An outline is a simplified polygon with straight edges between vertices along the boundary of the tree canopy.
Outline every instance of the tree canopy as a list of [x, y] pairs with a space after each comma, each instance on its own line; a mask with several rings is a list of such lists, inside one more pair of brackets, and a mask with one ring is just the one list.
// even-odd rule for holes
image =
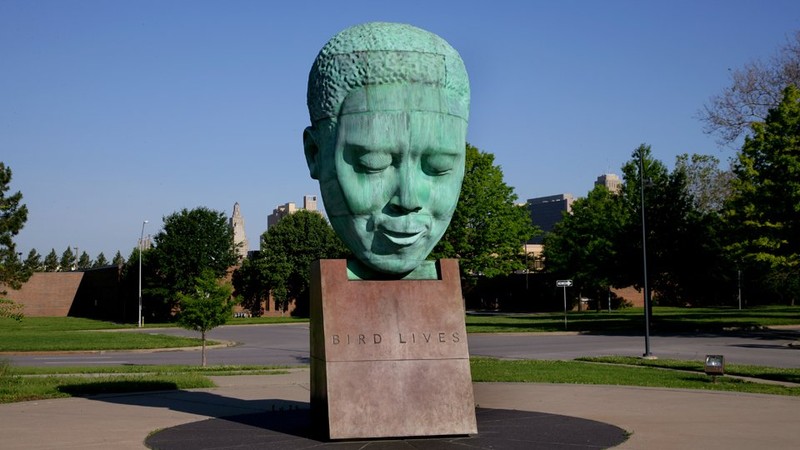
[[721, 144], [731, 144], [749, 131], [752, 124], [764, 121], [770, 109], [775, 108], [781, 101], [784, 89], [789, 86], [800, 86], [800, 30], [796, 32], [777, 53], [766, 61], [756, 60], [746, 64], [743, 68], [732, 70], [731, 75], [731, 84], [720, 93], [712, 97], [699, 113], [699, 119], [705, 123], [705, 131], [710, 134], [716, 134]]
[[462, 273], [469, 276], [481, 275], [489, 278], [502, 275], [525, 269], [524, 256], [522, 250], [524, 243], [531, 239], [537, 231], [533, 226], [525, 206], [516, 204], [517, 197], [513, 192], [513, 188], [504, 183], [502, 169], [494, 163], [494, 154], [482, 152], [468, 143], [466, 147], [465, 175], [458, 203], [449, 227], [430, 256], [434, 258], [459, 258]]
[[94, 262], [93, 261], [92, 266], [93, 268], [97, 268], [106, 266], [110, 265], [109, 261], [106, 258], [103, 252], [100, 252]]
[[36, 272], [41, 271], [44, 269], [41, 256], [36, 249], [31, 249], [28, 254], [24, 262], [25, 267], [32, 272]]
[[[675, 169], [671, 173], [662, 162], [654, 158], [650, 147], [643, 144], [633, 151], [630, 159], [622, 168], [624, 184], [619, 195], [609, 193], [605, 188], [597, 187], [588, 196], [573, 203], [572, 214], [565, 217], [545, 239], [545, 261], [547, 270], [574, 279], [577, 288], [590, 298], [600, 298], [607, 287], [643, 286], [642, 211], [644, 205], [648, 274], [648, 287], [652, 289], [656, 302], [670, 305], [719, 303], [724, 300], [723, 287], [730, 271], [720, 243], [717, 212], [711, 206], [701, 211], [695, 198], [689, 176], [692, 170], [703, 170], [711, 174], [719, 173], [714, 159], [684, 155], [679, 156]], [[642, 171], [644, 178], [644, 203], [642, 199]], [[693, 181], [702, 185], [703, 180]], [[699, 168], [692, 165], [695, 161]]]
[[31, 273], [23, 264], [17, 251], [14, 239], [26, 223], [28, 211], [26, 205], [22, 204], [22, 193], [18, 192], [9, 195], [12, 173], [11, 168], [0, 162], [0, 296], [5, 295], [4, 287], [9, 287], [16, 290], [30, 277]]
[[596, 186], [586, 197], [577, 199], [572, 205], [572, 213], [564, 217], [544, 239], [544, 257], [548, 270], [563, 278], [573, 279], [577, 291], [590, 298], [599, 299], [610, 286], [618, 284], [619, 275], [618, 262], [619, 240], [624, 227], [630, 221], [629, 212], [624, 209], [616, 194], [612, 193], [604, 186]]
[[219, 282], [212, 270], [204, 270], [200, 276], [196, 277], [193, 291], [189, 293], [177, 292], [179, 311], [176, 323], [183, 328], [196, 331], [201, 333], [202, 347], [202, 367], [207, 366], [206, 351], [206, 333], [216, 327], [225, 324], [231, 316], [234, 303], [231, 296], [232, 290], [229, 284]]
[[310, 267], [312, 262], [321, 259], [344, 258], [349, 253], [341, 240], [335, 233], [327, 221], [319, 212], [300, 210], [282, 219], [262, 234], [259, 253], [253, 258], [244, 262], [234, 275], [234, 286], [239, 294], [242, 302], [255, 316], [261, 313], [261, 301], [266, 299], [270, 292], [278, 307], [285, 310], [291, 300], [296, 300], [294, 315], [307, 316], [309, 312]]
[[71, 247], [68, 246], [62, 253], [61, 257], [58, 264], [60, 271], [71, 271], [75, 269], [77, 265], [76, 256], [73, 252]]
[[45, 256], [43, 264], [43, 268], [45, 272], [53, 272], [58, 270], [59, 266], [59, 262], [58, 255], [53, 247], [50, 252]]
[[785, 298], [793, 304], [800, 294], [800, 187], [800, 90], [792, 85], [784, 90], [782, 102], [775, 108], [771, 109], [764, 122], [752, 124], [752, 136], [748, 136], [733, 165], [732, 195], [725, 209], [725, 219], [730, 228], [731, 239], [727, 246], [737, 260], [754, 270], [756, 275], [771, 292]]

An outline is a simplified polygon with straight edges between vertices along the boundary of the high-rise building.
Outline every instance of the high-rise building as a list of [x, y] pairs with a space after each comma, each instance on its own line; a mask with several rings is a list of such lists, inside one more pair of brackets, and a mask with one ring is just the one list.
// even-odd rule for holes
[[595, 182], [595, 186], [602, 185], [606, 187], [610, 192], [616, 194], [620, 192], [622, 185], [622, 181], [616, 174], [608, 173], [599, 176]]
[[235, 252], [240, 259], [246, 258], [249, 250], [249, 244], [246, 235], [244, 225], [244, 220], [241, 214], [239, 203], [236, 202], [233, 208], [233, 212], [229, 224], [232, 229], [235, 248]]
[[[544, 234], [552, 230], [555, 225], [563, 218], [564, 214], [571, 212], [571, 206], [574, 200], [572, 194], [560, 194], [529, 199], [527, 205], [531, 218], [532, 223], [536, 226], [541, 229]], [[539, 235], [527, 242], [530, 244], [541, 244], [543, 240], [543, 235]]]
[[[273, 213], [268, 216], [267, 221], [267, 227], [268, 229], [278, 223], [283, 218], [299, 210], [294, 202], [290, 202], [283, 205], [280, 205], [273, 210]], [[305, 195], [303, 198], [303, 205], [302, 209], [310, 211], [318, 211], [317, 195]]]

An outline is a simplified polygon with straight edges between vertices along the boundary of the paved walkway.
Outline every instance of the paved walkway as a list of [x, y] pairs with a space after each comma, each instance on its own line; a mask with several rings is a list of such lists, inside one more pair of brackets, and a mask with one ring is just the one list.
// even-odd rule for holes
[[[475, 398], [480, 407], [537, 411], [590, 419], [618, 426], [633, 434], [619, 449], [724, 449], [728, 450], [766, 448], [775, 449], [796, 449], [800, 440], [797, 414], [800, 409], [800, 397], [610, 386], [504, 383], [475, 383]], [[47, 400], [0, 405], [0, 446], [4, 449], [142, 449], [144, 439], [154, 431], [204, 419], [285, 408], [306, 408], [309, 397], [308, 370], [298, 370], [287, 375], [213, 377], [219, 387], [211, 389]]]

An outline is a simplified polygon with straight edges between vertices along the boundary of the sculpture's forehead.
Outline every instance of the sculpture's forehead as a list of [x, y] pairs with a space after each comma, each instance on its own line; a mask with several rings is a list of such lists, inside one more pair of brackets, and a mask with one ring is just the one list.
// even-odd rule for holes
[[356, 114], [369, 112], [412, 111], [423, 111], [440, 113], [460, 118], [465, 121], [466, 112], [463, 103], [450, 92], [440, 87], [425, 84], [413, 83], [406, 84], [369, 85], [354, 89], [346, 97], [341, 107], [340, 115]]

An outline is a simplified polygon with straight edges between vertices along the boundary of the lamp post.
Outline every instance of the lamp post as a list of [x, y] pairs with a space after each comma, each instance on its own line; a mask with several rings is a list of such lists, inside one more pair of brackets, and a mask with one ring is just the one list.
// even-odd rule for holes
[[643, 278], [644, 300], [645, 324], [645, 352], [643, 356], [646, 358], [653, 358], [650, 351], [649, 332], [651, 310], [650, 309], [650, 293], [648, 287], [647, 260], [646, 241], [645, 203], [645, 199], [644, 190], [645, 186], [644, 175], [644, 150], [640, 148], [640, 163], [641, 205], [642, 237], [643, 259]]
[[139, 266], [138, 289], [138, 326], [139, 328], [143, 327], [142, 312], [142, 262], [143, 240], [143, 235], [145, 226], [148, 222], [148, 220], [143, 220], [139, 243]]

